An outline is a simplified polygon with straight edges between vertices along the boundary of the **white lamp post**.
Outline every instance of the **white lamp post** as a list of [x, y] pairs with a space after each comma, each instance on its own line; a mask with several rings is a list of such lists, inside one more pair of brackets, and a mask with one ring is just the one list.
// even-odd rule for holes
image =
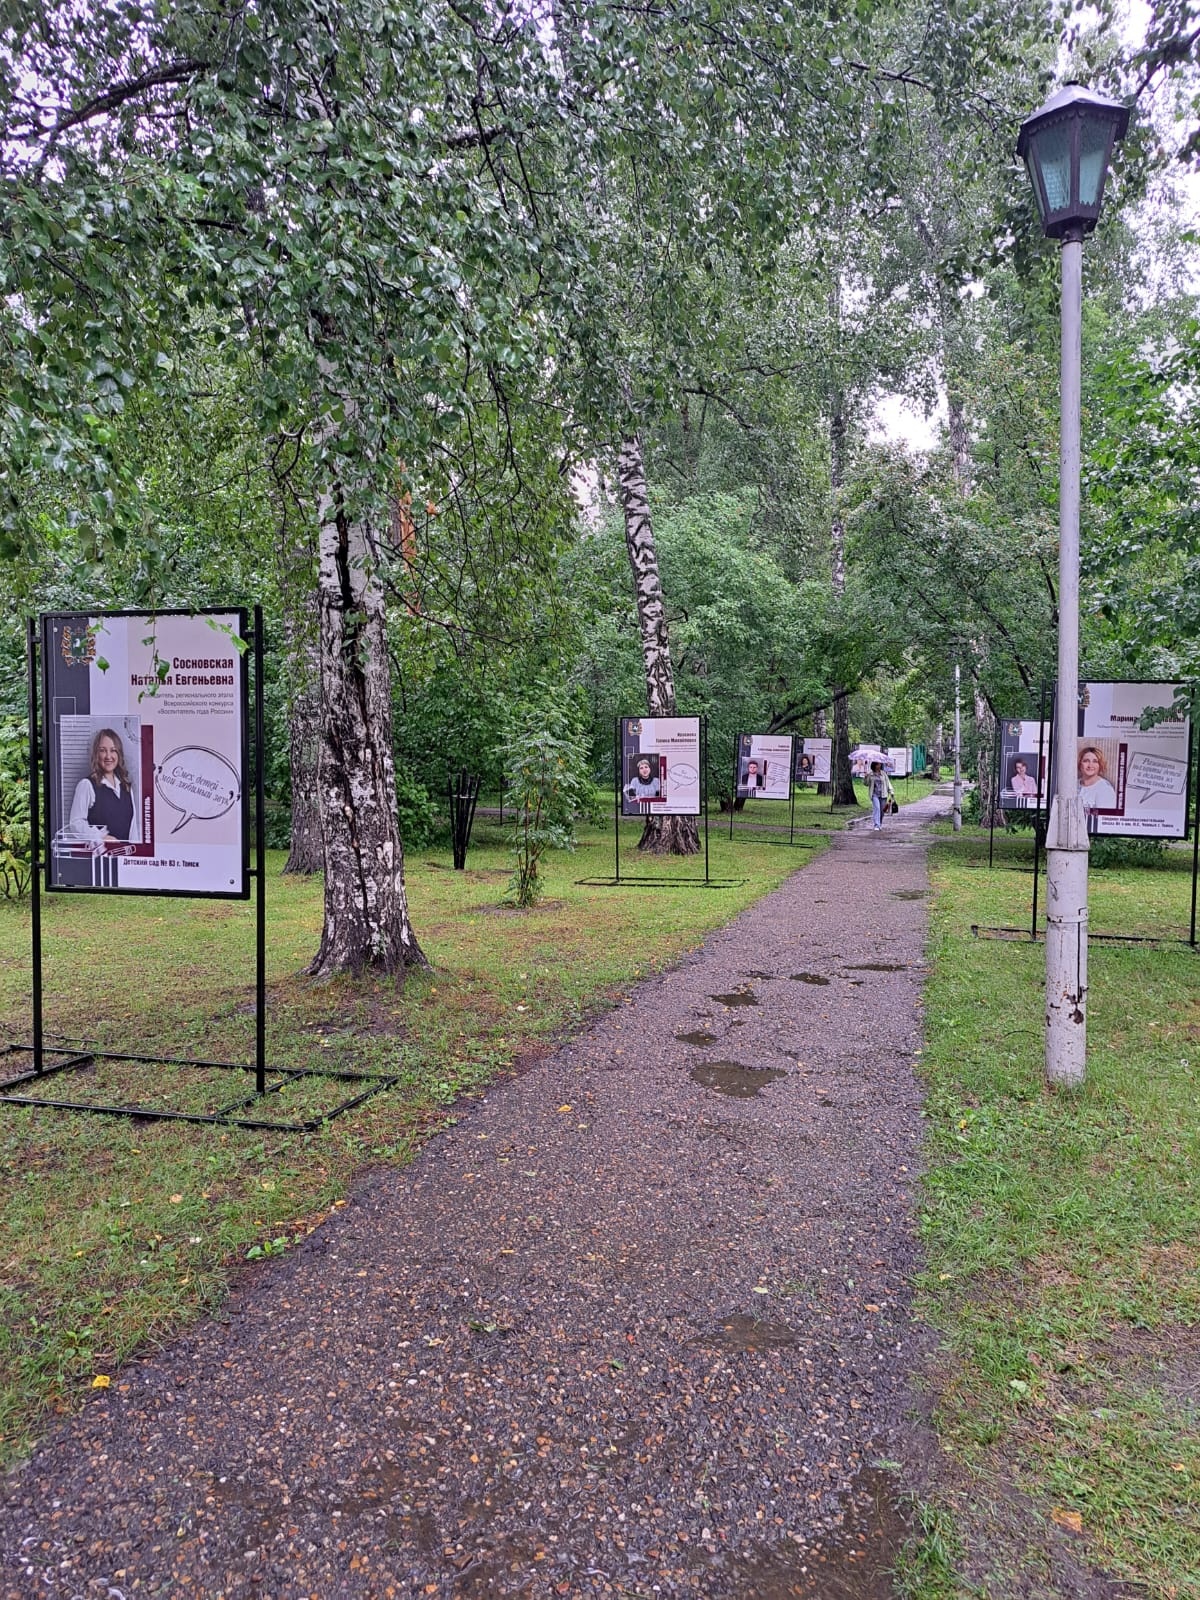
[[1098, 221], [1109, 159], [1114, 143], [1124, 137], [1129, 122], [1129, 109], [1077, 85], [1068, 85], [1021, 125], [1017, 153], [1027, 162], [1045, 234], [1062, 240], [1059, 612], [1056, 726], [1056, 796], [1051, 810], [1047, 838], [1046, 1033], [1045, 1073], [1048, 1083], [1066, 1086], [1082, 1085], [1086, 1068], [1087, 911], [1088, 840], [1086, 818], [1079, 796], [1077, 762], [1079, 618], [1080, 393], [1081, 382], [1082, 242]]

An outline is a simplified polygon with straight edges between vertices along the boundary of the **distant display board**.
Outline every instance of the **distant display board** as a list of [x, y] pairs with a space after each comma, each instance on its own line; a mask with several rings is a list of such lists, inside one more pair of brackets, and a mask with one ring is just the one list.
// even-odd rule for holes
[[999, 806], [1002, 810], [1044, 809], [1046, 800], [1045, 787], [1049, 761], [1049, 724], [1034, 720], [1006, 720], [1001, 726]]
[[[1076, 753], [1080, 798], [1087, 813], [1089, 831], [1102, 835], [1179, 839], [1187, 836], [1191, 769], [1191, 734], [1189, 718], [1172, 710], [1180, 688], [1172, 683], [1092, 681], [1081, 684]], [[1141, 726], [1149, 714], [1162, 714], [1149, 728]], [[1051, 774], [1051, 799], [1055, 787]]]
[[249, 891], [245, 792], [247, 708], [244, 613], [233, 611], [183, 615], [110, 613], [53, 614], [41, 617], [46, 758], [47, 888], [245, 898]]
[[831, 782], [832, 740], [824, 737], [805, 737], [796, 741], [796, 780], [801, 783], [826, 783]]
[[891, 762], [890, 771], [893, 776], [900, 777], [908, 776], [911, 770], [908, 746], [902, 747], [888, 747], [885, 753], [885, 760]]
[[741, 733], [737, 739], [737, 760], [736, 791], [738, 798], [788, 800], [790, 796], [793, 752], [793, 738], [789, 735], [760, 735]]
[[701, 726], [699, 717], [649, 718], [621, 718], [622, 773], [621, 778], [621, 811], [626, 816], [654, 814], [696, 816], [701, 815]]

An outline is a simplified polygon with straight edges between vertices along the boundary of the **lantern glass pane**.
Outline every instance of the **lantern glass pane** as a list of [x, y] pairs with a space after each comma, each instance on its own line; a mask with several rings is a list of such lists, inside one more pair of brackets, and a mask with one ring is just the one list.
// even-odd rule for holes
[[1081, 127], [1080, 191], [1079, 197], [1081, 205], [1098, 208], [1101, 199], [1113, 129], [1109, 122], [1092, 122], [1085, 120]]
[[1041, 173], [1049, 213], [1057, 213], [1071, 204], [1071, 124], [1065, 121], [1039, 131], [1034, 138], [1036, 157]]

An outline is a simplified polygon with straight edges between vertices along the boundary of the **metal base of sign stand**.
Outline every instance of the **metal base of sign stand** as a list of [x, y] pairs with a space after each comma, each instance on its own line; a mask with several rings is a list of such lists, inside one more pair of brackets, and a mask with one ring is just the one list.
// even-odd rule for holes
[[[16, 1042], [0, 1047], [0, 1104], [83, 1112], [148, 1120], [177, 1121], [287, 1133], [315, 1132], [326, 1122], [355, 1107], [399, 1081], [397, 1076], [384, 1076], [347, 1069], [271, 1069], [271, 1081], [208, 1113], [136, 1104], [130, 1105], [68, 1099], [13, 1092], [26, 1086], [41, 1085], [53, 1075], [90, 1067], [105, 1061], [194, 1068], [199, 1071], [256, 1072], [253, 1066], [227, 1062], [117, 1052], [75, 1044], [72, 1048], [43, 1045], [41, 1071], [32, 1066], [4, 1079], [5, 1062], [23, 1056], [34, 1057], [33, 1043]], [[267, 1097], [309, 1080], [326, 1080], [361, 1086], [334, 1105], [311, 1118], [291, 1119], [241, 1114]]]
[[[252, 638], [255, 686], [254, 793], [255, 863], [248, 875], [255, 879], [255, 1043], [253, 1064], [112, 1051], [84, 1041], [60, 1038], [51, 1045], [43, 1021], [43, 963], [41, 918], [42, 824], [39, 789], [39, 763], [45, 761], [45, 742], [39, 743], [37, 621], [29, 618], [27, 633], [29, 694], [31, 862], [32, 1040], [0, 1045], [0, 1105], [36, 1107], [151, 1120], [166, 1120], [292, 1133], [310, 1132], [399, 1081], [399, 1077], [345, 1069], [268, 1067], [266, 1057], [265, 776], [264, 764], [265, 732], [263, 688], [264, 636], [262, 608], [255, 606]], [[13, 1092], [43, 1085], [51, 1076], [93, 1067], [102, 1060], [254, 1074], [253, 1089], [209, 1113], [163, 1107], [103, 1103]], [[244, 1113], [266, 1099], [302, 1082], [322, 1079], [354, 1086], [340, 1102], [310, 1118], [274, 1118]], [[3, 1062], [27, 1056], [29, 1065], [5, 1078]]]
[[[1088, 927], [1088, 942], [1145, 945], [1157, 947], [1179, 945], [1195, 950], [1197, 945], [1193, 939], [1186, 937], [1175, 938], [1161, 935], [1138, 935], [1097, 931]], [[977, 925], [972, 924], [971, 933], [975, 938], [1043, 943], [1042, 932], [1023, 927]]]
[[[793, 756], [789, 763], [789, 820], [787, 825], [788, 839], [756, 839], [758, 843], [780, 846], [792, 847], [796, 846], [795, 831], [795, 816], [797, 783], [794, 772], [795, 761], [793, 744]], [[740, 735], [734, 741], [733, 786], [730, 808], [729, 841], [733, 842], [740, 763]], [[743, 810], [740, 820], [742, 824], [761, 832], [770, 829], [777, 832], [783, 832], [783, 823], [751, 821]]]
[[718, 879], [710, 876], [704, 879], [694, 878], [635, 876], [624, 875], [619, 878], [589, 878], [574, 880], [577, 886], [598, 887], [632, 887], [698, 889], [728, 889], [745, 885], [749, 880], [745, 878]]
[[[708, 792], [707, 774], [707, 718], [700, 717], [701, 817], [703, 821], [704, 849], [704, 879], [656, 875], [631, 877], [621, 872], [620, 847], [620, 827], [622, 820], [622, 775], [621, 718], [614, 719], [614, 874], [612, 878], [599, 878], [576, 881], [582, 885], [604, 887], [646, 886], [651, 887], [731, 887], [737, 880], [713, 881], [710, 871]], [[644, 818], [626, 820], [640, 820], [644, 826]]]

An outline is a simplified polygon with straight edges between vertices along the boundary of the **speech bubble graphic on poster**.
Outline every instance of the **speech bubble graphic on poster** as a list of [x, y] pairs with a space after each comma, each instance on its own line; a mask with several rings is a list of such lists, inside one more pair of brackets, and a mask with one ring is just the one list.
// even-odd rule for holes
[[1130, 762], [1127, 778], [1129, 788], [1140, 791], [1139, 804], [1145, 805], [1154, 794], [1181, 795], [1185, 791], [1187, 779], [1187, 762], [1143, 751], [1135, 753]]
[[155, 788], [166, 805], [182, 814], [170, 831], [177, 834], [191, 820], [214, 820], [228, 813], [240, 798], [241, 786], [237, 771], [225, 757], [205, 747], [182, 746], [169, 753], [155, 771]]

